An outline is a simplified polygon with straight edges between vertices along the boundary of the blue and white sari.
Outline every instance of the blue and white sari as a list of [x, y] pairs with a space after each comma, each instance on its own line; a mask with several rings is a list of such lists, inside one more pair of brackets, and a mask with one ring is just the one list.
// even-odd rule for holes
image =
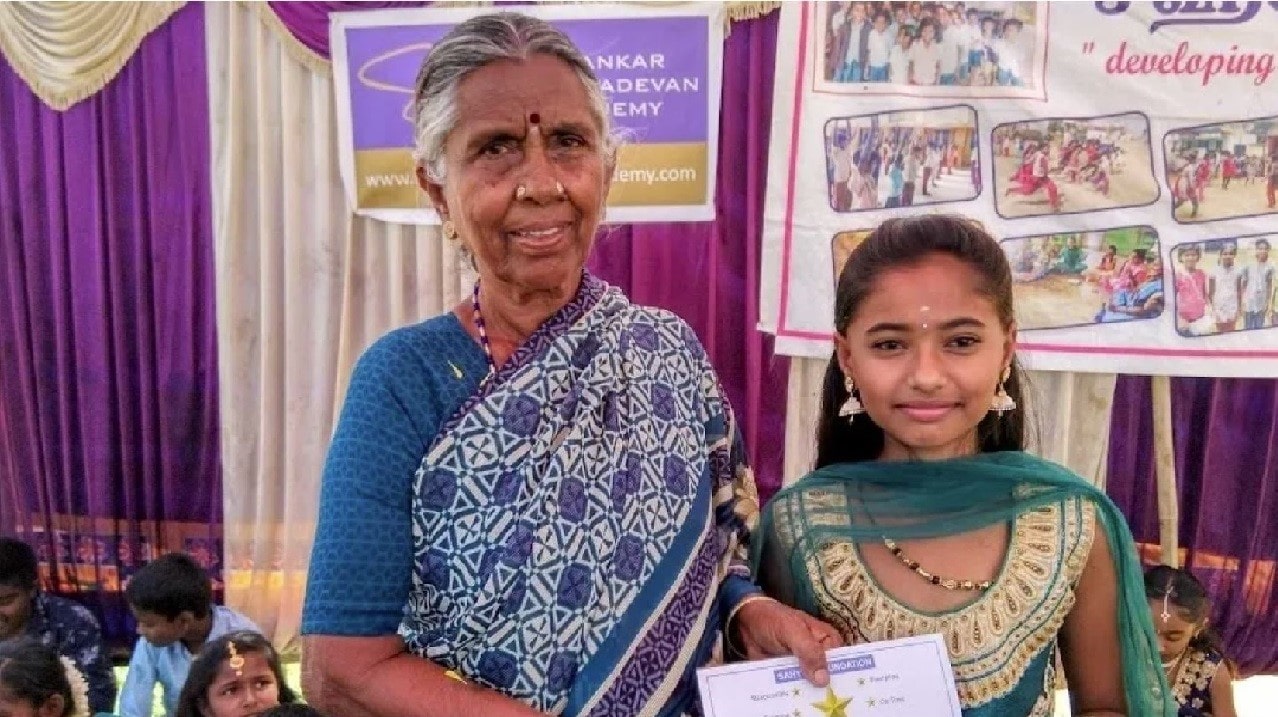
[[675, 716], [696, 710], [695, 668], [718, 659], [723, 615], [744, 593], [752, 591], [744, 541], [758, 508], [752, 475], [744, 464], [731, 412], [703, 349], [688, 326], [669, 312], [631, 305], [621, 292], [586, 274], [577, 297], [544, 324], [447, 422], [416, 472], [412, 502], [414, 551], [413, 587], [400, 630], [410, 650], [549, 714]]

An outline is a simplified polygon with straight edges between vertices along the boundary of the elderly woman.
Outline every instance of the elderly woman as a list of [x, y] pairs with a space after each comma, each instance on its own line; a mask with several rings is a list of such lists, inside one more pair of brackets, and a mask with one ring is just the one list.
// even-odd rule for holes
[[719, 658], [723, 641], [748, 658], [796, 653], [813, 682], [825, 683], [824, 650], [839, 641], [833, 628], [760, 595], [747, 567], [746, 540], [758, 503], [732, 413], [704, 351], [688, 326], [670, 313], [637, 306], [583, 269], [604, 210], [615, 158], [605, 98], [585, 57], [562, 33], [540, 20], [506, 12], [469, 19], [433, 46], [415, 87], [418, 179], [443, 219], [443, 235], [462, 244], [480, 275], [472, 295], [446, 315], [391, 332], [369, 348], [355, 369], [328, 458], [304, 614], [306, 698], [334, 715], [679, 715], [695, 707], [695, 669]]

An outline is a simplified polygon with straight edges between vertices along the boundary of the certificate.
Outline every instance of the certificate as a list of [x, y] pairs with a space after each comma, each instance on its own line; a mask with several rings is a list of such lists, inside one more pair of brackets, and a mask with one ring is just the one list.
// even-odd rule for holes
[[826, 653], [831, 680], [827, 688], [817, 688], [803, 678], [796, 659], [791, 657], [705, 668], [698, 671], [699, 688], [705, 717], [902, 717], [961, 717], [961, 710], [948, 653], [940, 635], [927, 635], [835, 649]]

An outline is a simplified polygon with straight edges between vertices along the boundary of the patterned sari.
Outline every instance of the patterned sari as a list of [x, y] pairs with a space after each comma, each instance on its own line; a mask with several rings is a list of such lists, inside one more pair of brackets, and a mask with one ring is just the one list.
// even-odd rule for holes
[[447, 422], [415, 473], [413, 499], [414, 564], [411, 594], [400, 630], [410, 650], [549, 714], [677, 716], [695, 708], [695, 668], [718, 659], [720, 622], [750, 583], [744, 538], [758, 515], [753, 480], [743, 461], [731, 413], [703, 349], [688, 326], [670, 313], [631, 305], [619, 291], [586, 274], [577, 297], [544, 324]]

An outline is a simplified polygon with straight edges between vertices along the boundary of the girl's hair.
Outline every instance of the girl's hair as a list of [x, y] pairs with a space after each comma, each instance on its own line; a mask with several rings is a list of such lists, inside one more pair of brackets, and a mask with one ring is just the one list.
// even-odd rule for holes
[[1205, 587], [1190, 571], [1165, 565], [1159, 565], [1148, 570], [1145, 574], [1145, 588], [1147, 599], [1164, 602], [1171, 608], [1176, 608], [1187, 621], [1200, 625], [1201, 629], [1190, 643], [1190, 647], [1205, 652], [1213, 652], [1225, 656], [1222, 640], [1209, 623], [1211, 603]]
[[1183, 259], [1186, 254], [1193, 254], [1201, 258], [1202, 254], [1200, 246], [1196, 244], [1188, 244], [1178, 248], [1178, 257]]
[[[978, 275], [977, 289], [991, 299], [1004, 329], [1010, 329], [1014, 322], [1011, 267], [997, 241], [976, 223], [959, 216], [927, 215], [886, 220], [852, 251], [840, 275], [836, 290], [835, 327], [839, 334], [844, 334], [860, 306], [874, 289], [878, 278], [889, 270], [916, 265], [932, 255], [945, 254], [967, 263]], [[864, 413], [850, 420], [837, 414], [849, 396], [836, 351], [825, 372], [817, 431], [816, 469], [835, 463], [876, 460], [886, 444], [883, 430]], [[995, 412], [987, 414], [977, 426], [979, 452], [1019, 451], [1025, 448], [1026, 433], [1021, 370], [1014, 359], [1005, 389], [1019, 407], [1000, 418]]]
[[31, 639], [22, 639], [0, 643], [0, 684], [17, 699], [39, 708], [55, 695], [62, 697], [64, 706], [62, 713], [63, 717], [72, 713], [75, 706], [71, 687], [62, 662], [57, 652]]
[[180, 694], [174, 717], [205, 717], [201, 708], [208, 703], [207, 694], [215, 679], [223, 662], [231, 657], [228, 647], [233, 642], [238, 655], [252, 653], [262, 655], [270, 666], [278, 686], [278, 698], [282, 705], [297, 702], [297, 696], [285, 681], [278, 654], [270, 643], [264, 636], [252, 631], [238, 631], [223, 636], [206, 644], [191, 664], [186, 681]]

